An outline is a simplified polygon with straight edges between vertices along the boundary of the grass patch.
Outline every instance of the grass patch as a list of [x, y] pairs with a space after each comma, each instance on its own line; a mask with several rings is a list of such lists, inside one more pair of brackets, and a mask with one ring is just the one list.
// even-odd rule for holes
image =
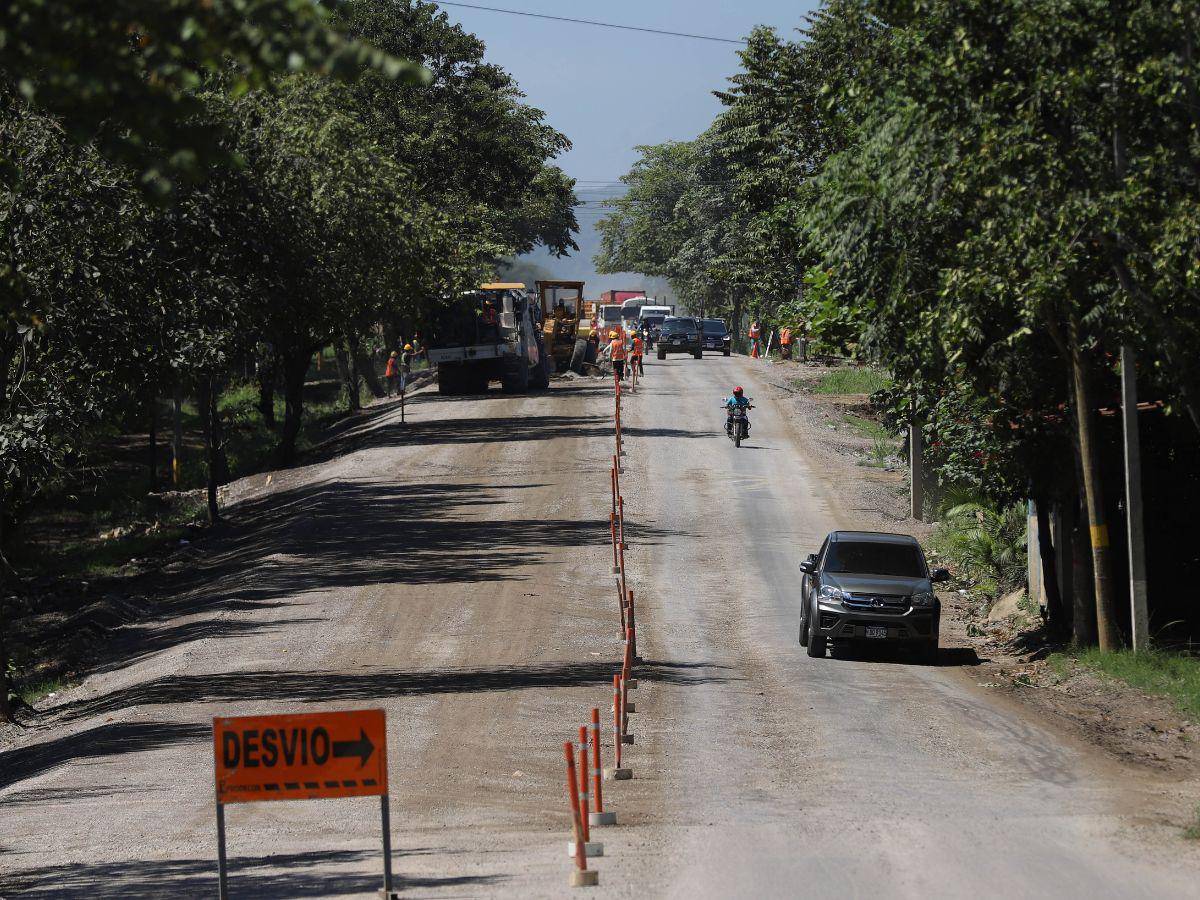
[[1136, 653], [1130, 650], [1110, 651], [1089, 648], [1070, 655], [1059, 654], [1054, 657], [1058, 671], [1065, 671], [1068, 660], [1074, 659], [1080, 666], [1120, 681], [1151, 694], [1168, 697], [1174, 701], [1180, 711], [1194, 721], [1200, 722], [1200, 658], [1183, 654], [1160, 651]]
[[833, 370], [820, 378], [814, 388], [815, 392], [821, 394], [872, 394], [891, 385], [890, 379], [881, 371], [868, 367], [847, 367]]
[[50, 694], [59, 692], [71, 685], [66, 677], [51, 677], [31, 682], [17, 685], [15, 691], [16, 697], [30, 707]]
[[1183, 831], [1183, 838], [1190, 840], [1195, 840], [1200, 841], [1200, 807], [1197, 807], [1193, 823], [1187, 826]]
[[873, 440], [886, 440], [892, 437], [883, 425], [875, 421], [852, 414], [845, 414], [842, 421], [849, 426], [861, 437]]

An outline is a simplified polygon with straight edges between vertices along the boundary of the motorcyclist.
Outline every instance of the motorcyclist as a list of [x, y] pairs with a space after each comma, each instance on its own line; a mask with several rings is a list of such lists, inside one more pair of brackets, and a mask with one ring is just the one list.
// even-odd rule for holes
[[[742, 386], [736, 386], [733, 390], [733, 394], [724, 400], [728, 412], [726, 426], [727, 433], [731, 432], [733, 420], [734, 412], [739, 409], [746, 411], [753, 408], [748, 398], [744, 397], [744, 392]], [[749, 421], [747, 416], [746, 429], [748, 435], [750, 425]]]

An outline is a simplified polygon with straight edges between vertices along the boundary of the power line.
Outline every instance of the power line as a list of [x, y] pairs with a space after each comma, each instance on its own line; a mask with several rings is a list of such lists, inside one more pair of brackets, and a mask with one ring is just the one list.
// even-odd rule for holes
[[449, 2], [449, 0], [435, 0], [440, 6], [458, 7], [563, 22], [669, 36], [739, 45], [747, 43], [744, 39], [734, 39], [634, 26], [544, 14], [458, 2]]

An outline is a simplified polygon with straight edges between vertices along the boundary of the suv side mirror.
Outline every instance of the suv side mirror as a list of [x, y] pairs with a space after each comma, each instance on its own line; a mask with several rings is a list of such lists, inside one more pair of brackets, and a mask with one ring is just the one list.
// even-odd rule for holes
[[811, 559], [808, 559], [800, 563], [799, 567], [804, 573], [812, 575], [816, 573], [816, 566], [815, 561]]
[[936, 568], [931, 575], [930, 582], [937, 583], [949, 581], [951, 577], [950, 572], [944, 568]]

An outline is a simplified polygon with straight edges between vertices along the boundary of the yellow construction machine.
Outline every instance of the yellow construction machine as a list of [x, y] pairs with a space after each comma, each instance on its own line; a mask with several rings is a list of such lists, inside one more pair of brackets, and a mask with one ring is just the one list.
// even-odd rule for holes
[[584, 374], [586, 364], [594, 362], [599, 338], [595, 333], [596, 304], [583, 299], [584, 281], [537, 281], [536, 285], [543, 316], [544, 345], [559, 372], [569, 369], [579, 374]]

